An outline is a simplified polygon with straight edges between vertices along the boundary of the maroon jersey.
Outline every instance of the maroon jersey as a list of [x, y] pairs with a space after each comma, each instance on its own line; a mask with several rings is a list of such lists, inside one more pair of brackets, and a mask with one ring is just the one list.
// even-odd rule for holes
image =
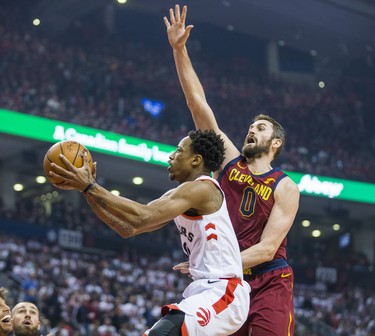
[[[287, 176], [284, 172], [277, 168], [261, 175], [253, 174], [249, 169], [245, 158], [240, 156], [227, 164], [219, 176], [218, 180], [226, 196], [228, 211], [238, 240], [241, 251], [246, 249], [253, 245], [259, 243], [263, 231], [268, 219], [274, 203], [274, 193], [277, 185], [280, 180]], [[285, 237], [273, 259], [283, 258], [286, 259], [286, 239]]]

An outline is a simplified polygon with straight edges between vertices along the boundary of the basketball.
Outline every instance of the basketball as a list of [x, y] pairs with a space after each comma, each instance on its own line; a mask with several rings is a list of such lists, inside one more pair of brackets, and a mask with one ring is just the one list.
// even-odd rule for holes
[[88, 162], [92, 169], [93, 162], [91, 154], [86, 147], [78, 142], [69, 140], [67, 140], [56, 143], [50, 147], [44, 157], [43, 163], [44, 173], [47, 178], [51, 183], [57, 185], [61, 185], [65, 182], [59, 178], [49, 176], [48, 172], [52, 170], [51, 167], [51, 163], [55, 163], [57, 165], [67, 169], [66, 165], [62, 161], [59, 157], [59, 154], [63, 154], [75, 167], [79, 168], [83, 166], [83, 158], [81, 155], [85, 150], [87, 153]]

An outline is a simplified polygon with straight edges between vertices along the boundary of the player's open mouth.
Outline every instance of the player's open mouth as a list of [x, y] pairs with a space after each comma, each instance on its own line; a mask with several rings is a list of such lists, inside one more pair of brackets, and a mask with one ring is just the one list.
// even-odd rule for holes
[[251, 137], [249, 137], [248, 136], [247, 141], [248, 144], [255, 143], [255, 139]]
[[2, 323], [9, 324], [11, 323], [11, 315], [5, 315], [1, 320]]
[[27, 320], [25, 320], [22, 324], [26, 326], [32, 326], [32, 325], [31, 321]]

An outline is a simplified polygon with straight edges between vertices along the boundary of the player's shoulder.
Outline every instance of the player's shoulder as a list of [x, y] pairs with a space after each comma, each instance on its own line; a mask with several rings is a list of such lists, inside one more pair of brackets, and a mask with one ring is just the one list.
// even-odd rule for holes
[[276, 189], [276, 194], [289, 194], [296, 195], [300, 193], [298, 186], [288, 175], [285, 175], [279, 182]]
[[178, 201], [188, 202], [190, 208], [194, 208], [198, 211], [206, 211], [206, 209], [209, 205], [214, 195], [219, 192], [218, 188], [209, 180], [197, 181], [188, 181], [183, 183], [179, 185], [169, 197], [171, 200]]
[[298, 190], [298, 185], [286, 174], [284, 174], [284, 177], [280, 180], [279, 184], [283, 185], [288, 188], [297, 188]]
[[174, 193], [178, 192], [179, 193], [185, 193], [187, 192], [191, 194], [197, 193], [199, 194], [203, 193], [208, 193], [212, 192], [213, 188], [218, 189], [215, 185], [215, 181], [209, 178], [205, 179], [202, 179], [190, 181], [187, 181], [179, 185], [174, 191]]
[[225, 133], [221, 131], [220, 135], [224, 142], [225, 152], [225, 158], [221, 166], [221, 169], [224, 169], [228, 164], [229, 163], [237, 158], [242, 154], [232, 141]]

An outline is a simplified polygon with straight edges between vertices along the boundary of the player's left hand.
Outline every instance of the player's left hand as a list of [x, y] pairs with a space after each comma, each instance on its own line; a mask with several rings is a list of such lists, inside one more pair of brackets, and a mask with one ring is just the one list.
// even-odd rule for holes
[[172, 8], [169, 10], [170, 18], [164, 17], [164, 22], [167, 28], [168, 39], [173, 49], [180, 49], [185, 46], [190, 34], [190, 32], [194, 25], [189, 25], [185, 28], [185, 23], [187, 11], [187, 5], [183, 6], [182, 13], [180, 11], [180, 6], [176, 5], [174, 11]]
[[188, 261], [177, 264], [173, 268], [173, 270], [178, 271], [183, 274], [187, 274], [191, 279], [191, 275], [189, 271], [189, 267], [190, 265]]

